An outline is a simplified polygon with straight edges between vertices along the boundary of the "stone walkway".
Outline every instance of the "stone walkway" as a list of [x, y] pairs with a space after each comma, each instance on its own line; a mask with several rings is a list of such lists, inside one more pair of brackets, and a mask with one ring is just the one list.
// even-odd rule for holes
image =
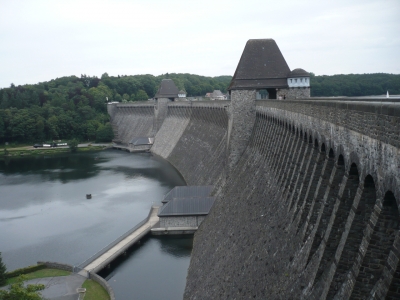
[[124, 251], [137, 241], [141, 239], [144, 235], [148, 233], [151, 229], [159, 220], [158, 216], [157, 216], [159, 208], [158, 206], [153, 206], [151, 209], [150, 217], [146, 223], [145, 223], [131, 234], [112, 248], [103, 254], [88, 265], [84, 267], [83, 272], [81, 270], [82, 276], [86, 276], [88, 270], [89, 272], [95, 273], [105, 266], [109, 263], [117, 256], [123, 251]]

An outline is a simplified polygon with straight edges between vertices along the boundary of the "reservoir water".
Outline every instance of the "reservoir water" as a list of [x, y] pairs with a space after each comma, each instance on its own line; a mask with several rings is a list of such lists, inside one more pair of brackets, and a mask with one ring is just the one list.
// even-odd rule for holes
[[[152, 204], [161, 204], [162, 196], [175, 186], [186, 184], [178, 172], [165, 161], [148, 154], [134, 154], [113, 150], [60, 156], [30, 157], [0, 161], [0, 250], [4, 262], [9, 270], [36, 264], [37, 261], [53, 261], [77, 265], [130, 229], [146, 217]], [[192, 237], [184, 237], [147, 238], [116, 263], [114, 267], [103, 274], [113, 288], [117, 299], [177, 299], [182, 298], [192, 245]], [[86, 199], [86, 194], [92, 194], [92, 199]]]

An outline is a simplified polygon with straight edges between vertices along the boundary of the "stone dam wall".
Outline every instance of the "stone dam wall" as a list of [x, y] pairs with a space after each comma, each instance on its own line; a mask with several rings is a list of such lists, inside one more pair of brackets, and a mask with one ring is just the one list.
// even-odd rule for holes
[[173, 103], [168, 106], [168, 114], [160, 130], [156, 135], [155, 142], [151, 150], [155, 154], [159, 155], [170, 162], [173, 166], [179, 170], [188, 185], [215, 185], [226, 177], [225, 171], [227, 160], [228, 113], [226, 108], [229, 103], [226, 101], [222, 103]]
[[[156, 136], [152, 152], [170, 161], [181, 173], [189, 185], [214, 184], [216, 200], [210, 213], [195, 234], [194, 245], [184, 298], [193, 299], [400, 299], [400, 217], [398, 208], [400, 199], [400, 103], [322, 99], [316, 100], [280, 100], [254, 101], [254, 116], [246, 146], [240, 155], [236, 155], [228, 135], [240, 122], [249, 123], [249, 113], [242, 121], [228, 101], [216, 102], [212, 105], [203, 103], [169, 103], [167, 116]], [[233, 153], [237, 162], [228, 168], [229, 156]], [[239, 135], [234, 138], [240, 140], [241, 148], [245, 138]], [[237, 124], [230, 124], [236, 118]]]
[[154, 104], [144, 104], [140, 103], [138, 104], [116, 104], [107, 106], [111, 119], [111, 123], [114, 133], [114, 142], [125, 145], [127, 145], [136, 137], [155, 137], [154, 122]]

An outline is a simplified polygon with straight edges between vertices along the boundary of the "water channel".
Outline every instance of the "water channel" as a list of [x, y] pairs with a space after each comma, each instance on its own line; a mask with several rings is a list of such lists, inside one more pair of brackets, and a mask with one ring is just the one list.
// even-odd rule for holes
[[[162, 196], [175, 186], [185, 184], [178, 172], [168, 163], [149, 154], [132, 154], [115, 150], [107, 150], [99, 152], [54, 156], [29, 157], [0, 161], [0, 251], [8, 270], [12, 270], [34, 264], [39, 260], [53, 261], [77, 265], [133, 227], [147, 216], [151, 205], [160, 203]], [[102, 274], [113, 288], [117, 299], [177, 299], [182, 298], [192, 245], [191, 237], [177, 237], [147, 238]], [[85, 199], [88, 193], [92, 194], [92, 199]]]

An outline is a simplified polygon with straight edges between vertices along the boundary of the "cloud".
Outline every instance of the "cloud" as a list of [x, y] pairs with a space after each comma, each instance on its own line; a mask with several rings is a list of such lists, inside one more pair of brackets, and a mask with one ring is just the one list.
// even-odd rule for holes
[[0, 22], [0, 87], [8, 87], [12, 81], [16, 84], [35, 83], [63, 76], [86, 74], [99, 76], [106, 71], [111, 75], [148, 73], [156, 75], [167, 72], [184, 72], [212, 76], [233, 74], [247, 40], [253, 38], [275, 38], [291, 69], [299, 67], [321, 74], [379, 72], [400, 73], [398, 54], [400, 50], [400, 40], [398, 33], [400, 26], [400, 2], [396, 0], [374, 1], [370, 0], [338, 1], [268, 1], [250, 0], [241, 2], [223, 1], [158, 1], [58, 1], [40, 0], [36, 1], [3, 1]]

